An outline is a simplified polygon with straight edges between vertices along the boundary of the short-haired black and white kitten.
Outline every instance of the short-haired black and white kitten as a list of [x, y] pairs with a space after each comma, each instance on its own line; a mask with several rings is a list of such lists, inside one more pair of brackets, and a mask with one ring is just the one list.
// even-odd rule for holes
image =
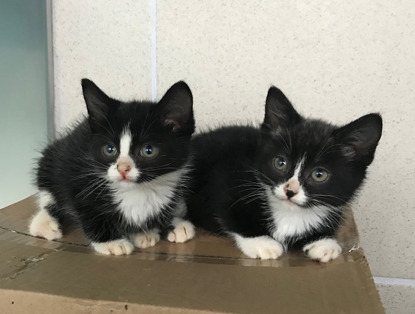
[[39, 211], [32, 220], [29, 228], [32, 235], [43, 237], [50, 240], [61, 238], [63, 221], [68, 217], [78, 223], [96, 251], [100, 253], [117, 255], [130, 254], [134, 247], [145, 248], [155, 245], [159, 240], [162, 233], [172, 242], [184, 242], [194, 237], [194, 226], [182, 218], [185, 211], [183, 198], [189, 169], [190, 140], [195, 127], [192, 94], [186, 83], [180, 82], [173, 85], [158, 103], [143, 101], [122, 102], [109, 97], [90, 80], [82, 79], [83, 93], [89, 115], [64, 137], [56, 141], [45, 149], [38, 165], [37, 172], [38, 199]]
[[193, 137], [192, 143], [195, 154], [192, 188], [193, 192], [187, 200], [190, 218], [195, 224], [212, 232], [232, 237], [243, 253], [252, 258], [275, 259], [288, 249], [301, 249], [311, 258], [322, 262], [326, 262], [339, 256], [341, 248], [334, 237], [336, 230], [342, 222], [342, 208], [350, 202], [365, 179], [367, 168], [373, 160], [376, 147], [381, 136], [382, 120], [378, 114], [369, 114], [342, 127], [337, 127], [320, 120], [307, 119], [299, 115], [282, 92], [275, 87], [270, 87], [266, 101], [265, 119], [260, 129], [239, 126], [222, 128]]

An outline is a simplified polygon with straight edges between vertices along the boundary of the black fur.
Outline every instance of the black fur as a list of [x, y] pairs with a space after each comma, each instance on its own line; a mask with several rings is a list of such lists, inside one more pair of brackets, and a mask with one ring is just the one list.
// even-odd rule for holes
[[[272, 236], [277, 228], [271, 215], [275, 209], [271, 205], [265, 191], [285, 182], [293, 176], [295, 165], [306, 155], [304, 167], [299, 180], [309, 198], [301, 207], [307, 210], [315, 206], [323, 205], [330, 208], [330, 212], [319, 226], [300, 234], [280, 240], [286, 248], [300, 248], [306, 244], [321, 238], [333, 236], [342, 219], [342, 208], [350, 202], [365, 179], [366, 169], [372, 161], [382, 130], [382, 118], [377, 114], [369, 114], [343, 127], [337, 127], [320, 120], [307, 119], [299, 115], [285, 96], [278, 88], [271, 87], [267, 96], [264, 122], [260, 128], [236, 126], [222, 128], [195, 136], [191, 143], [195, 155], [192, 188], [193, 192], [187, 201], [190, 218], [196, 225], [218, 234], [226, 235], [236, 233], [245, 237]], [[310, 176], [317, 166], [330, 172], [326, 182], [318, 183], [312, 180]], [[274, 165], [276, 156], [282, 156], [286, 159], [288, 168], [284, 171], [278, 171]]]
[[[158, 103], [143, 101], [122, 102], [109, 97], [104, 93], [91, 81], [84, 79], [82, 85], [89, 116], [65, 136], [47, 147], [44, 151], [37, 169], [37, 184], [40, 191], [46, 191], [52, 194], [56, 202], [48, 207], [49, 214], [58, 219], [60, 225], [67, 217], [78, 222], [88, 239], [93, 242], [105, 242], [122, 238], [134, 233], [156, 227], [164, 229], [169, 226], [173, 215], [172, 211], [183, 191], [184, 178], [180, 179], [169, 204], [165, 204], [161, 214], [150, 218], [140, 225], [127, 222], [119, 210], [106, 174], [109, 166], [116, 161], [120, 148], [120, 137], [125, 127], [129, 126], [132, 134], [132, 143], [129, 155], [141, 172], [135, 184], [139, 186], [162, 175], [179, 169], [185, 166], [189, 156], [190, 139], [195, 127], [192, 105], [192, 94], [185, 82], [179, 82], [172, 86]], [[159, 151], [157, 158], [148, 160], [141, 157], [139, 151], [142, 146], [149, 143], [158, 147]], [[109, 157], [102, 153], [103, 147], [109, 144], [113, 145], [118, 151], [117, 155]]]

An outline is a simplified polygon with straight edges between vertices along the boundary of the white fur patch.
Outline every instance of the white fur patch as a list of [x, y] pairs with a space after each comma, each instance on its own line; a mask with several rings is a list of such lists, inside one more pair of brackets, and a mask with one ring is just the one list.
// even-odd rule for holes
[[123, 132], [120, 138], [120, 152], [119, 156], [122, 157], [128, 157], [131, 145], [132, 139], [131, 131], [127, 128], [123, 131]]
[[251, 258], [268, 259], [276, 259], [282, 255], [284, 251], [282, 244], [268, 236], [262, 236], [250, 238], [242, 237], [241, 235], [234, 233], [230, 234], [234, 239], [239, 249], [246, 255]]
[[[290, 201], [296, 204], [301, 205], [305, 204], [307, 202], [308, 198], [301, 185], [300, 184], [299, 192], [292, 197], [291, 196]], [[284, 187], [286, 183], [284, 183], [274, 187], [274, 192], [277, 197], [282, 200], [288, 200], [288, 198], [285, 192], [284, 191]]]
[[56, 203], [56, 202], [53, 195], [49, 192], [44, 190], [40, 190], [37, 195], [37, 200], [38, 206], [40, 209], [44, 209], [48, 206]]
[[[131, 144], [132, 138], [131, 133], [129, 129], [125, 129], [121, 135], [120, 140], [120, 152], [119, 156], [115, 162], [111, 164], [107, 171], [108, 179], [112, 182], [119, 182], [124, 185], [133, 184], [138, 178], [141, 172], [137, 168], [133, 160], [129, 155]], [[117, 165], [120, 160], [124, 162], [129, 164], [131, 168], [127, 173], [126, 178], [131, 182], [121, 182], [123, 177], [117, 169]]]
[[133, 251], [134, 247], [132, 243], [125, 239], [117, 239], [119, 240], [115, 240], [101, 243], [93, 242], [91, 244], [95, 251], [101, 254], [108, 255], [129, 255]]
[[133, 242], [136, 247], [144, 249], [150, 247], [155, 246], [155, 244], [159, 242], [160, 238], [159, 230], [155, 229], [154, 229], [144, 233], [138, 233], [133, 236]]
[[184, 167], [180, 169], [157, 177], [149, 182], [145, 182], [138, 184], [121, 184], [125, 182], [115, 183], [112, 186], [113, 194], [115, 202], [119, 204], [118, 208], [128, 222], [135, 225], [141, 225], [146, 222], [146, 220], [159, 214], [163, 208], [171, 201], [178, 184], [186, 174], [188, 172], [188, 168]]
[[299, 182], [299, 178], [303, 169], [305, 160], [304, 156], [297, 164], [293, 175], [288, 181], [281, 184], [275, 187], [274, 190], [275, 195], [282, 200], [288, 200], [288, 198], [284, 190], [284, 186], [289, 182], [292, 181], [296, 183], [299, 187], [298, 191], [294, 196], [290, 198], [290, 201], [296, 204], [301, 205], [305, 204], [306, 203], [308, 198], [304, 190], [300, 184]]
[[297, 179], [297, 181], [300, 176], [302, 170], [303, 170], [305, 159], [305, 155], [297, 164], [295, 169], [293, 177]]
[[30, 223], [29, 228], [29, 233], [33, 236], [42, 237], [48, 240], [53, 240], [58, 239], [62, 237], [62, 232], [59, 225], [58, 221], [48, 213], [46, 207], [55, 203], [54, 198], [52, 194], [46, 191], [39, 191], [38, 196], [38, 204], [39, 210], [37, 214], [33, 218]]
[[317, 260], [321, 262], [327, 262], [336, 258], [341, 254], [342, 249], [338, 243], [335, 239], [328, 238], [326, 239], [322, 239], [311, 243], [304, 246], [303, 250], [306, 255], [312, 259]]
[[167, 240], [171, 242], [182, 243], [183, 243], [195, 237], [195, 230], [194, 225], [190, 222], [177, 217], [173, 219], [172, 224], [175, 228], [169, 232], [167, 236]]
[[311, 229], [316, 228], [322, 223], [329, 213], [330, 209], [324, 206], [305, 208], [303, 208], [289, 201], [280, 199], [274, 195], [268, 187], [266, 191], [270, 207], [273, 220], [272, 223], [274, 227], [273, 238], [285, 244], [287, 237], [293, 237], [300, 236]]

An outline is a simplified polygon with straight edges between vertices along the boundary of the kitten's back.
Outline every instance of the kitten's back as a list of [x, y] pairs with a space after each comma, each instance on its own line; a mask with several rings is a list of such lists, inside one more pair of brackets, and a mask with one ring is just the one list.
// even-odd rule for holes
[[188, 209], [191, 220], [197, 225], [207, 230], [220, 234], [222, 234], [223, 228], [220, 218], [231, 207], [233, 198], [232, 193], [237, 191], [230, 188], [243, 181], [245, 176], [252, 177], [252, 173], [248, 174], [252, 169], [260, 136], [260, 129], [248, 126], [228, 126], [211, 131], [196, 135], [192, 141], [193, 161], [194, 169], [192, 173], [193, 181], [191, 185], [192, 197], [189, 198]]

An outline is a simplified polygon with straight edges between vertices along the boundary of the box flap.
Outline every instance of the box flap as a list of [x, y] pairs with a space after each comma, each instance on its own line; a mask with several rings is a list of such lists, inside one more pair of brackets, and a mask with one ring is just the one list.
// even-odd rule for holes
[[[26, 297], [42, 296], [46, 299], [53, 296], [71, 299], [83, 304], [111, 303], [114, 308], [123, 304], [148, 312], [156, 307], [173, 311], [199, 311], [257, 313], [384, 313], [368, 266], [361, 249], [346, 251], [341, 257], [327, 264], [320, 264], [307, 259], [300, 253], [289, 254], [278, 260], [270, 261], [253, 260], [245, 257], [237, 250], [229, 239], [217, 238], [202, 232], [198, 233], [195, 239], [184, 244], [174, 244], [162, 241], [153, 248], [138, 250], [129, 256], [101, 256], [91, 250], [80, 232], [75, 230], [68, 231], [61, 241], [49, 241], [32, 237], [27, 234], [28, 221], [36, 210], [33, 197], [0, 210], [0, 288], [5, 296], [0, 302], [2, 308], [17, 309], [27, 303]], [[356, 235], [345, 231], [355, 228], [352, 216], [348, 216], [350, 220], [343, 235], [343, 243], [356, 244]]]

